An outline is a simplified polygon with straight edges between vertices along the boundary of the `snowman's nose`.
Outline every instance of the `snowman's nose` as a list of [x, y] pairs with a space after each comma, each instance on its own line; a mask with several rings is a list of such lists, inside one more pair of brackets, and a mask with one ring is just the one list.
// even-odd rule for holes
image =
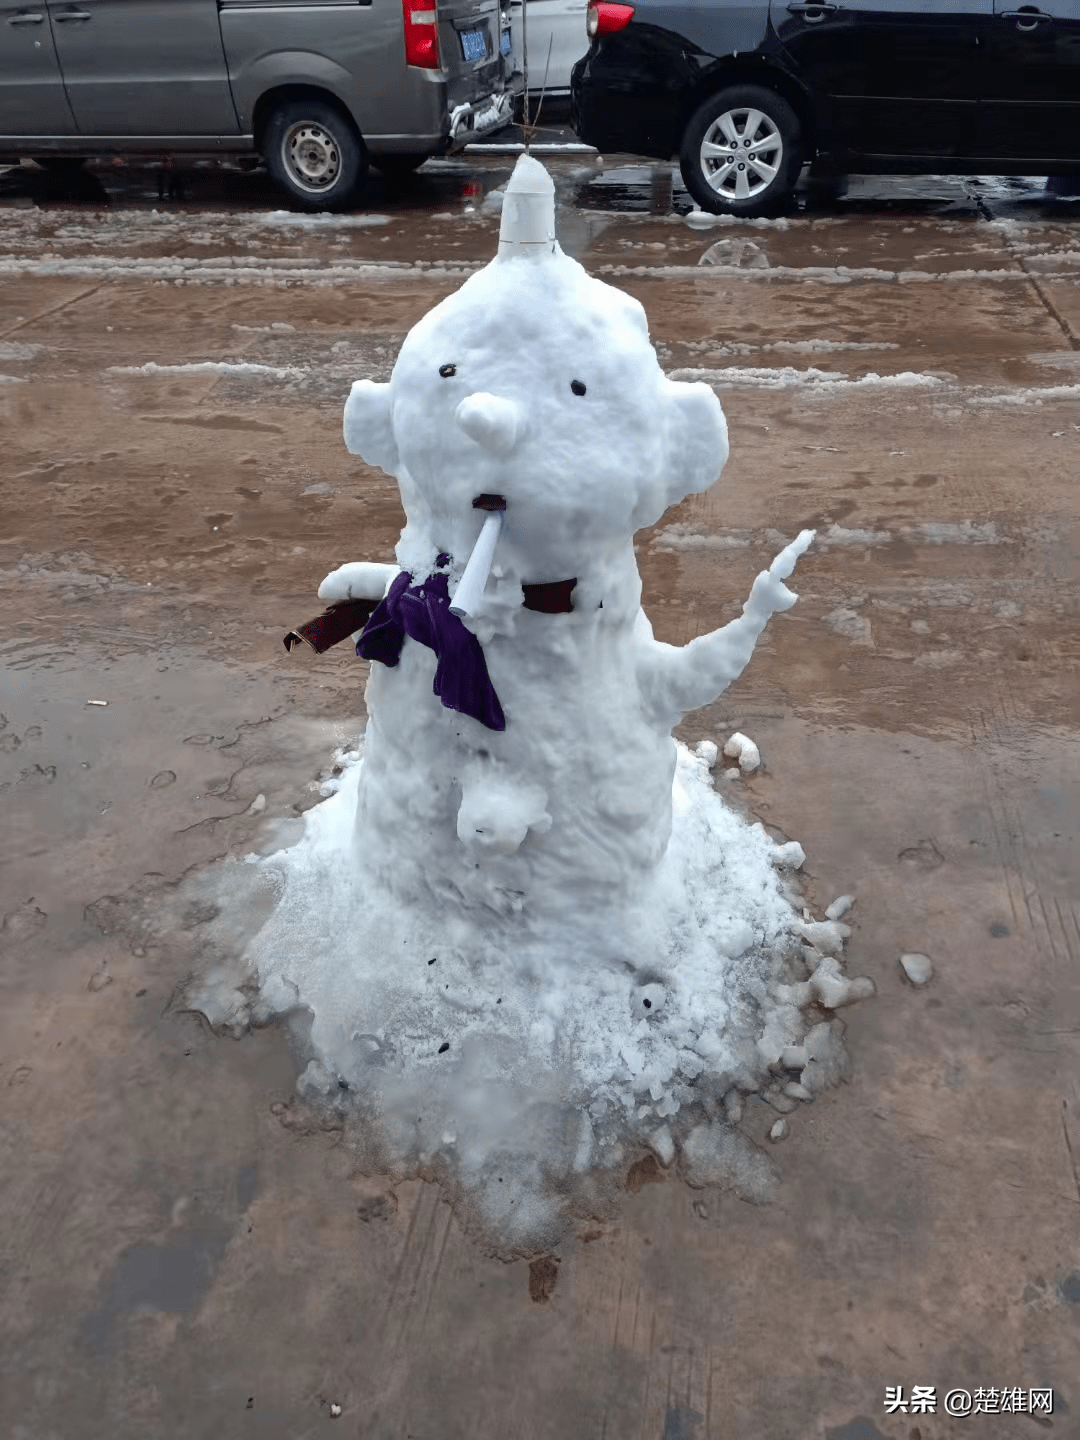
[[511, 450], [524, 429], [524, 417], [518, 405], [510, 400], [483, 392], [477, 392], [465, 398], [457, 407], [456, 416], [458, 423], [468, 436], [481, 445], [494, 452], [504, 454]]

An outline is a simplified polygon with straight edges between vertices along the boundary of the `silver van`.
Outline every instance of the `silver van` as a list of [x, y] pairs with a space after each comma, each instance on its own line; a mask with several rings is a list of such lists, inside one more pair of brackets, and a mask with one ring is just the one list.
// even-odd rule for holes
[[364, 179], [369, 161], [384, 171], [404, 171], [507, 123], [512, 109], [510, 0], [38, 0], [0, 0], [0, 161], [32, 157], [47, 165], [71, 163], [94, 154], [260, 152], [275, 178], [302, 206], [332, 210], [348, 203]]

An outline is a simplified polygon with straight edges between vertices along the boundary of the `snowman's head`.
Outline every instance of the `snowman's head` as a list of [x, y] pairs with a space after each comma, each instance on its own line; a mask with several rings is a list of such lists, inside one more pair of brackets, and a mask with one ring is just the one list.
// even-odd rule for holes
[[590, 558], [627, 542], [635, 530], [658, 520], [668, 506], [715, 483], [728, 454], [726, 426], [719, 400], [706, 385], [671, 382], [664, 376], [649, 338], [644, 309], [635, 299], [590, 277], [554, 240], [553, 184], [542, 165], [522, 155], [505, 194], [499, 256], [424, 317], [405, 338], [389, 383], [357, 382], [345, 409], [345, 439], [349, 450], [398, 478], [411, 531], [457, 557], [467, 557], [484, 517], [472, 505], [479, 495], [500, 495], [507, 501], [499, 557], [528, 581], [588, 575]]

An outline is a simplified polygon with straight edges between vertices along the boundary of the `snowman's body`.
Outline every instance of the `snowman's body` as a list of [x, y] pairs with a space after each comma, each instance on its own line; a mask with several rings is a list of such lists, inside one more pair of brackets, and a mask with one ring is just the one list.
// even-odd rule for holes
[[[445, 709], [431, 692], [436, 660], [427, 648], [407, 639], [397, 667], [373, 664], [367, 695], [369, 717], [356, 835], [367, 865], [405, 901], [461, 906], [482, 926], [485, 912], [512, 917], [530, 933], [548, 932], [576, 913], [590, 928], [599, 916], [619, 916], [630, 899], [640, 897], [668, 842], [675, 749], [667, 723], [644, 702], [638, 669], [647, 636], [636, 622], [608, 608], [554, 615], [522, 612], [511, 636], [494, 636], [484, 647], [488, 670], [506, 714], [506, 731], [495, 733], [470, 717]], [[379, 836], [394, 835], [391, 851], [381, 851]]]
[[[417, 585], [449, 555], [452, 593], [486, 518], [472, 503], [482, 494], [506, 499], [504, 521], [482, 602], [469, 618], [506, 717], [501, 732], [442, 705], [432, 688], [437, 659], [429, 648], [407, 637], [396, 666], [373, 662], [366, 698], [369, 714], [356, 822], [358, 862], [400, 905], [464, 924], [479, 950], [520, 942], [523, 957], [545, 943], [574, 963], [599, 944], [613, 961], [636, 960], [642, 908], [670, 837], [676, 752], [670, 729], [683, 712], [712, 700], [742, 670], [769, 615], [795, 601], [783, 583], [806, 536], [759, 578], [740, 620], [679, 650], [655, 641], [642, 608], [632, 535], [687, 495], [712, 485], [727, 458], [726, 426], [719, 402], [707, 386], [671, 383], [660, 370], [640, 304], [592, 278], [554, 244], [552, 184], [541, 166], [524, 157], [506, 194], [500, 256], [422, 319], [406, 338], [388, 384], [357, 383], [345, 411], [348, 448], [398, 478], [407, 519], [396, 558]], [[523, 586], [576, 579], [571, 613], [544, 614], [525, 608]], [[320, 587], [325, 599], [371, 592], [372, 566], [343, 566]]]

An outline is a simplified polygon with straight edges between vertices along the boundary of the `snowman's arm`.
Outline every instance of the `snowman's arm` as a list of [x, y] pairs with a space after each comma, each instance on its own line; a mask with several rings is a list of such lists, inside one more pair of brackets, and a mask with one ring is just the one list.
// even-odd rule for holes
[[396, 565], [374, 562], [352, 562], [339, 567], [327, 575], [318, 588], [318, 598], [331, 604], [350, 599], [381, 600], [398, 574], [400, 568]]
[[684, 647], [654, 644], [643, 667], [642, 688], [657, 710], [674, 719], [712, 702], [742, 673], [766, 624], [774, 613], [790, 609], [798, 597], [783, 583], [791, 574], [798, 558], [812, 542], [815, 532], [806, 529], [776, 557], [771, 566], [756, 577], [741, 616], [722, 628], [694, 639]]

